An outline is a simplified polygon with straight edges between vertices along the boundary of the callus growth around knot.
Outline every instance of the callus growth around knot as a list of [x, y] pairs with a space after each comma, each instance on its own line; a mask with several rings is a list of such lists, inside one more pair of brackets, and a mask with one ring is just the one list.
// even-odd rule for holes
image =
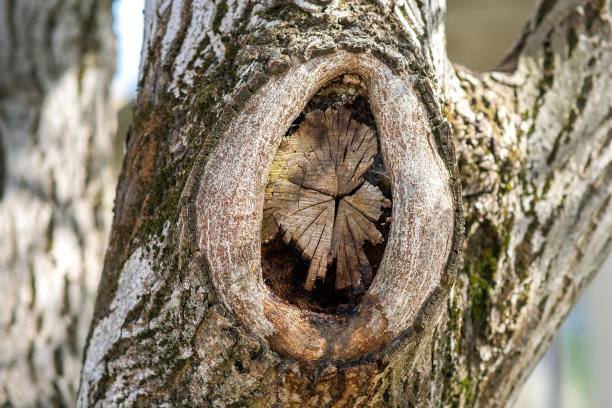
[[372, 280], [373, 272], [363, 247], [366, 242], [377, 244], [384, 240], [374, 223], [382, 216], [383, 208], [391, 207], [391, 202], [383, 196], [379, 188], [365, 181], [364, 176], [373, 163], [379, 148], [375, 132], [367, 126], [351, 119], [348, 111], [329, 110], [309, 113], [296, 132], [284, 140], [273, 162], [265, 197], [263, 229], [262, 234], [265, 243], [280, 233], [285, 244], [293, 243], [310, 263], [305, 285], [305, 290], [312, 290], [317, 279], [324, 279], [329, 266], [336, 260], [336, 271], [335, 286], [338, 291], [352, 287], [353, 294], [361, 293]]

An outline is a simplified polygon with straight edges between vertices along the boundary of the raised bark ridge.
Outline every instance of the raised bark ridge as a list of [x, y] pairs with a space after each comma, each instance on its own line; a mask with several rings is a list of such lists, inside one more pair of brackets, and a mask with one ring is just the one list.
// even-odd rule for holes
[[280, 232], [285, 245], [294, 242], [304, 258], [311, 261], [305, 285], [305, 290], [312, 290], [316, 279], [324, 279], [329, 265], [337, 259], [335, 287], [340, 290], [352, 287], [353, 293], [362, 293], [373, 277], [372, 269], [363, 248], [366, 241], [376, 244], [384, 240], [374, 223], [382, 214], [382, 208], [390, 208], [391, 202], [383, 196], [378, 188], [365, 181], [364, 175], [374, 162], [374, 157], [378, 151], [376, 135], [370, 128], [351, 119], [349, 112], [329, 109], [324, 113], [318, 110], [308, 114], [296, 133], [288, 138], [278, 152], [273, 163], [264, 205], [263, 240], [268, 241]]

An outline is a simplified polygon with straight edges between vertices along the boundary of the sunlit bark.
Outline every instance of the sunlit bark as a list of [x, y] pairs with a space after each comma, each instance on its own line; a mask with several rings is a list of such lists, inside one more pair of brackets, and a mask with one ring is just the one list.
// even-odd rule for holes
[[[169, 405], [179, 404], [277, 406], [506, 406], [543, 353], [560, 324], [612, 246], [612, 164], [611, 37], [607, 1], [539, 1], [513, 52], [496, 71], [480, 75], [451, 64], [444, 55], [444, 1], [302, 2], [186, 1], [148, 1], [145, 13], [145, 42], [135, 120], [118, 192], [114, 225], [84, 364], [79, 405]], [[308, 86], [327, 64], [348, 67], [366, 78], [373, 71], [386, 81], [365, 80], [371, 87], [389, 90], [393, 81], [405, 81], [407, 92], [390, 101], [384, 91], [369, 100], [387, 159], [399, 153], [389, 122], [416, 124], [425, 113], [432, 122], [414, 129], [414, 143], [434, 131], [440, 157], [450, 157], [445, 122], [451, 125], [463, 191], [466, 236], [458, 273], [435, 280], [423, 279], [423, 294], [410, 286], [405, 293], [412, 303], [429, 296], [421, 308], [400, 322], [379, 302], [373, 310], [382, 310], [380, 319], [362, 317], [371, 324], [347, 328], [356, 337], [346, 338], [334, 328], [326, 334], [278, 329], [283, 320], [258, 302], [257, 279], [227, 280], [244, 275], [231, 267], [232, 244], [225, 251], [210, 217], [234, 208], [241, 217], [213, 221], [228, 228], [227, 238], [252, 243], [246, 231], [234, 229], [235, 221], [256, 226], [259, 214], [241, 201], [216, 203], [211, 197], [231, 197], [222, 183], [242, 176], [223, 163], [261, 163], [252, 150], [268, 156], [270, 142], [255, 131], [246, 148], [238, 142], [253, 129], [284, 132], [315, 91]], [[434, 244], [452, 232], [442, 204], [439, 224], [429, 223]], [[385, 289], [391, 298], [404, 281], [383, 281], [387, 274], [372, 283], [375, 296]], [[455, 263], [454, 249], [441, 244], [425, 254]], [[419, 97], [403, 115], [385, 115], [414, 95]], [[243, 174], [245, 182], [258, 186], [266, 168], [253, 167], [255, 174]], [[452, 190], [452, 169], [448, 181], [443, 171], [430, 179]], [[398, 196], [410, 184], [394, 184], [394, 212]], [[336, 349], [317, 349], [317, 340], [338, 345]], [[313, 325], [296, 317], [295, 325], [310, 331]], [[280, 118], [276, 128], [266, 126], [272, 113]], [[297, 114], [288, 118], [277, 112], [279, 106]], [[242, 300], [234, 291], [244, 283]], [[375, 342], [366, 333], [383, 333]], [[395, 215], [391, 225], [406, 221]], [[209, 174], [218, 168], [218, 180]], [[411, 160], [400, 160], [397, 169]]]

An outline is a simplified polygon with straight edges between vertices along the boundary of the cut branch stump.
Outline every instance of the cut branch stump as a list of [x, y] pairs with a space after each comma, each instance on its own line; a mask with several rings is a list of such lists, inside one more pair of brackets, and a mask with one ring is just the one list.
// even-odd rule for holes
[[363, 247], [366, 242], [376, 245], [384, 240], [375, 223], [383, 213], [383, 208], [390, 208], [391, 203], [378, 188], [365, 180], [364, 175], [372, 165], [378, 150], [377, 134], [367, 126], [351, 119], [349, 111], [330, 109], [324, 112], [317, 110], [308, 114], [295, 133], [284, 140], [272, 164], [264, 205], [263, 242], [268, 242], [280, 233], [286, 246], [293, 243], [310, 264], [304, 288], [309, 291], [313, 290], [316, 279], [325, 279], [328, 267], [336, 260], [335, 290], [351, 288], [354, 294], [362, 293], [373, 278], [373, 272]]

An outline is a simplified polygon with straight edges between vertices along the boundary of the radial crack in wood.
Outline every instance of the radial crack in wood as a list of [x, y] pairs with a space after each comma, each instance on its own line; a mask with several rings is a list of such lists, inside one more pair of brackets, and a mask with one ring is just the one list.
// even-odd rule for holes
[[366, 242], [377, 244], [384, 240], [375, 223], [381, 216], [384, 208], [390, 208], [391, 204], [377, 187], [365, 181], [364, 175], [371, 166], [378, 151], [378, 144], [375, 132], [370, 128], [351, 119], [349, 112], [329, 109], [325, 112], [314, 111], [308, 115], [295, 133], [284, 140], [273, 162], [265, 197], [262, 242], [267, 243], [279, 233], [286, 245], [293, 243], [310, 264], [304, 288], [309, 291], [313, 289], [316, 279], [324, 279], [331, 264], [336, 258], [336, 277], [335, 286], [337, 290], [352, 288], [354, 294], [362, 293], [373, 278], [373, 271], [363, 248]]
[[365, 182], [353, 195], [347, 196], [343, 199], [349, 204], [365, 216], [372, 221], [378, 220], [383, 213], [382, 208], [391, 208], [391, 201], [385, 198], [378, 188], [367, 182]]

